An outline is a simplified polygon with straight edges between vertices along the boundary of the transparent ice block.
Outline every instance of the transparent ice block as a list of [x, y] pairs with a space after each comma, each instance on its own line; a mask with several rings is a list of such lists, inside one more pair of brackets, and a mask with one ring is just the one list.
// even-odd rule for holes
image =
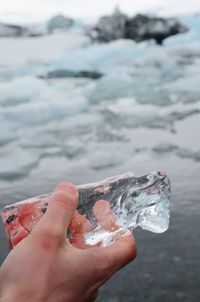
[[[97, 183], [82, 185], [78, 185], [79, 195], [79, 201], [78, 210], [72, 220], [67, 237], [72, 244], [80, 248], [84, 248], [88, 246], [107, 246], [122, 236], [128, 235], [137, 227], [156, 233], [160, 233], [164, 232], [168, 229], [170, 216], [169, 203], [171, 192], [169, 179], [165, 172], [160, 171], [137, 177], [132, 173], [128, 173], [121, 175], [112, 177]], [[8, 236], [11, 248], [12, 248], [28, 235], [45, 213], [52, 193], [28, 199], [5, 207], [2, 212], [2, 217]]]

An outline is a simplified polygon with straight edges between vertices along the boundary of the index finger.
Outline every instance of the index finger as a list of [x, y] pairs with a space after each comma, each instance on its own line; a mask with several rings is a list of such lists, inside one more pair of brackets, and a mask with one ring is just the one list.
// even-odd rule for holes
[[[99, 248], [100, 255], [103, 256], [102, 262], [106, 259], [108, 267], [111, 271], [115, 271], [119, 269], [131, 261], [135, 258], [137, 253], [135, 240], [132, 234], [128, 230], [124, 230], [116, 224], [116, 217], [112, 211], [111, 206], [109, 202], [104, 200], [99, 200], [101, 201], [97, 201], [93, 208], [93, 212], [98, 222], [102, 227], [103, 229], [113, 232], [113, 239], [117, 241], [106, 247]], [[119, 233], [116, 231], [119, 230]]]
[[130, 236], [124, 236], [118, 239], [116, 242], [109, 246], [104, 248], [102, 252], [105, 258], [106, 256], [108, 263], [108, 265], [112, 271], [116, 271], [123, 267], [131, 261], [134, 260], [137, 254], [136, 243], [134, 238], [132, 234], [128, 235]]

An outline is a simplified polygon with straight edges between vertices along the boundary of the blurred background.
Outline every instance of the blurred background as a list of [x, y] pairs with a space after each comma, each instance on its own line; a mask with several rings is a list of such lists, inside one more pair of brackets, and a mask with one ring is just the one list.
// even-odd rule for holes
[[[134, 232], [138, 245], [138, 256], [136, 261], [120, 272], [104, 286], [100, 293], [99, 302], [131, 302], [186, 301], [195, 302], [200, 301], [200, 169], [200, 0], [72, 0], [1, 0], [0, 7], [0, 207], [33, 196], [51, 191], [58, 182], [64, 179], [70, 180], [78, 184], [97, 181], [113, 175], [131, 171], [138, 175], [155, 170], [166, 170], [171, 180], [173, 195], [171, 203], [171, 221], [169, 230], [165, 234], [157, 235], [140, 230]], [[0, 231], [0, 262], [4, 260], [8, 252], [4, 231], [1, 224]]]

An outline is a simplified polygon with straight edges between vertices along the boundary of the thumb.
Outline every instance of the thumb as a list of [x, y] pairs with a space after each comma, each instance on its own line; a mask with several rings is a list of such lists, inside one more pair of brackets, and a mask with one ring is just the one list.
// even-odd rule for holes
[[56, 187], [49, 201], [48, 207], [46, 212], [43, 218], [43, 222], [41, 223], [44, 223], [46, 227], [49, 227], [49, 229], [56, 228], [56, 231], [62, 235], [67, 231], [68, 227], [77, 207], [78, 203], [78, 191], [73, 183], [62, 182]]

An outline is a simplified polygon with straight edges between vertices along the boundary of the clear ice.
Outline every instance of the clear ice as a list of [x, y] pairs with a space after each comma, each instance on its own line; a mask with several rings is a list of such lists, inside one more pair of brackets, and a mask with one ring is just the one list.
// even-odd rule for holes
[[[93, 228], [91, 232], [86, 232], [84, 236], [85, 244], [94, 245], [98, 244], [102, 246], [106, 246], [110, 244], [120, 237], [131, 233], [137, 227], [156, 233], [160, 233], [165, 232], [168, 228], [170, 215], [169, 206], [169, 202], [171, 195], [170, 181], [165, 172], [160, 171], [137, 177], [132, 173], [128, 173], [121, 175], [112, 177], [97, 183], [77, 186], [79, 191], [79, 203], [78, 210], [80, 214], [85, 214], [87, 219], [91, 222]], [[6, 228], [12, 219], [19, 219], [19, 210], [22, 205], [27, 204], [33, 204], [41, 209], [44, 213], [48, 205], [48, 201], [51, 193], [23, 201], [4, 208], [2, 216]], [[109, 202], [108, 216], [111, 212], [116, 227], [112, 227], [113, 221], [110, 222], [110, 226], [99, 223], [94, 215], [94, 206], [98, 200], [105, 200]], [[101, 215], [106, 215], [104, 210]], [[33, 214], [33, 220], [37, 219]], [[10, 218], [7, 213], [11, 213]], [[13, 216], [13, 209], [15, 214]]]
[[[91, 209], [97, 200], [102, 199], [109, 201], [116, 219], [116, 223], [120, 228], [111, 232], [105, 231], [103, 227], [97, 227], [91, 232], [85, 234], [85, 242], [92, 245], [101, 242], [103, 246], [109, 245], [112, 241], [121, 236], [126, 235], [137, 227], [156, 233], [163, 233], [168, 229], [170, 216], [169, 201], [171, 194], [171, 189], [169, 179], [164, 172], [153, 172], [153, 173], [139, 177], [134, 176], [134, 174], [130, 173], [108, 179], [99, 184], [94, 185], [93, 189], [90, 186], [90, 189], [80, 189], [80, 203], [81, 209], [89, 218], [91, 215]], [[91, 193], [94, 189], [95, 193]]]

